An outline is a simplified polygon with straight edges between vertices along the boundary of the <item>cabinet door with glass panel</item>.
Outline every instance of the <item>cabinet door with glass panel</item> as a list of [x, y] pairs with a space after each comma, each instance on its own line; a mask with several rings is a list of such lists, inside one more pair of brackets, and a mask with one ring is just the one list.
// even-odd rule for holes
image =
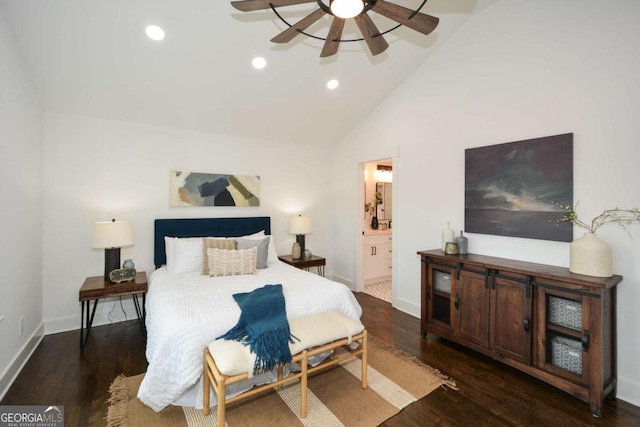
[[449, 332], [453, 332], [455, 326], [452, 317], [455, 302], [452, 295], [455, 290], [455, 280], [456, 268], [445, 264], [433, 263], [429, 263], [425, 265], [425, 271], [427, 275], [425, 294], [426, 299], [424, 307], [426, 312], [426, 318], [429, 325]]
[[538, 286], [538, 337], [542, 338], [538, 347], [538, 366], [543, 369], [577, 384], [589, 385], [590, 363], [590, 350], [591, 342], [594, 338], [590, 323], [590, 311], [589, 298], [576, 293], [565, 292], [560, 290]]
[[423, 331], [439, 333], [433, 329], [446, 333], [451, 338], [458, 337], [471, 343], [486, 347], [488, 342], [489, 291], [485, 286], [485, 275], [471, 270], [464, 270], [461, 264], [449, 264], [431, 261], [426, 265], [425, 270], [427, 276], [425, 294], [425, 316], [426, 322], [423, 326]]

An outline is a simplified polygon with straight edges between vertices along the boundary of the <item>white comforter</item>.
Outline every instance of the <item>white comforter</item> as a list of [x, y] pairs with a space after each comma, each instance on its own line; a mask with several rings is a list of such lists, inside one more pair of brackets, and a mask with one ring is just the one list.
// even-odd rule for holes
[[335, 309], [355, 319], [359, 319], [362, 311], [351, 291], [344, 285], [298, 269], [277, 260], [256, 275], [213, 277], [204, 276], [198, 273], [172, 274], [163, 267], [151, 273], [146, 305], [147, 313], [146, 324], [148, 333], [146, 354], [149, 365], [138, 393], [140, 400], [157, 412], [175, 402], [201, 378], [203, 370], [203, 352], [209, 342], [226, 332], [237, 323], [241, 310], [231, 295], [236, 293], [247, 292], [268, 284], [282, 284], [286, 303], [287, 317], [294, 318]]

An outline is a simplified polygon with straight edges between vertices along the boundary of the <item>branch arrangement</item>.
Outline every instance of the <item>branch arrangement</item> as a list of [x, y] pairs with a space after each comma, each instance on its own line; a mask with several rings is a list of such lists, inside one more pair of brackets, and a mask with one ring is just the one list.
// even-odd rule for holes
[[383, 200], [382, 199], [382, 193], [380, 192], [376, 192], [373, 201], [369, 203], [365, 203], [364, 207], [365, 213], [366, 213], [372, 216], [375, 215], [377, 210], [376, 207], [378, 204], [382, 204]]
[[557, 202], [552, 202], [553, 205], [564, 209], [564, 216], [555, 222], [560, 223], [569, 221], [577, 226], [583, 228], [591, 233], [595, 233], [598, 228], [609, 223], [614, 223], [620, 226], [631, 238], [631, 234], [628, 227], [635, 223], [640, 223], [640, 208], [624, 209], [617, 208], [605, 210], [591, 221], [591, 225], [579, 219], [576, 210], [578, 205], [574, 208], [568, 205], [564, 205]]

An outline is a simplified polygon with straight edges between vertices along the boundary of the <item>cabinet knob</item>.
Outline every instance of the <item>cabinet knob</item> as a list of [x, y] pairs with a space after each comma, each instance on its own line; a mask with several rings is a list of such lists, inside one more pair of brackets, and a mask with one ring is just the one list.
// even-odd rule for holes
[[460, 298], [459, 294], [456, 294], [454, 301], [454, 305], [456, 309], [459, 309], [459, 302]]
[[530, 332], [530, 320], [529, 316], [525, 316], [525, 317], [523, 320], [523, 325], [524, 331], [529, 332]]

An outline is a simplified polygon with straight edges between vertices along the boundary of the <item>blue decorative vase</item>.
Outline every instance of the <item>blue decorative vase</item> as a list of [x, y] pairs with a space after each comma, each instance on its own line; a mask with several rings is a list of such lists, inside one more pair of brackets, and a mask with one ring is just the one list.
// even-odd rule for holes
[[455, 240], [454, 240], [458, 247], [458, 253], [461, 254], [468, 254], [468, 239], [463, 235], [463, 231], [461, 230], [460, 232], [460, 236], [456, 237]]
[[123, 268], [135, 268], [135, 264], [134, 263], [131, 259], [126, 259], [123, 264]]

